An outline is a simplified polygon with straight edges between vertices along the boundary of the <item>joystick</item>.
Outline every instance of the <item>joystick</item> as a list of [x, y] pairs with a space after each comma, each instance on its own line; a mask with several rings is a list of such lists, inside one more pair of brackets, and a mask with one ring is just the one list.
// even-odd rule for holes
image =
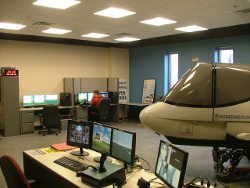
[[104, 163], [108, 155], [108, 152], [104, 150], [102, 153], [100, 160], [99, 174], [100, 173], [106, 172], [106, 167], [105, 169]]

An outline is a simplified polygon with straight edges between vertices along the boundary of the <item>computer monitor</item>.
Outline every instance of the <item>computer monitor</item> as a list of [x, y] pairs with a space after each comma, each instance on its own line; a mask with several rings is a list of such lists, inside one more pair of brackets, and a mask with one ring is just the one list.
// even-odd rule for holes
[[93, 93], [91, 92], [92, 93], [88, 93], [88, 100], [90, 103], [93, 97]]
[[50, 94], [45, 96], [46, 102], [46, 104], [51, 104], [58, 105], [58, 95], [56, 94]]
[[87, 93], [78, 93], [78, 101], [79, 103], [83, 101], [81, 100], [86, 100], [86, 102], [88, 98], [86, 97], [88, 97]]
[[23, 107], [32, 106], [34, 105], [34, 99], [33, 95], [23, 95]]
[[[107, 151], [109, 154], [110, 156], [110, 146], [112, 130], [112, 127], [108, 126], [109, 125], [104, 125], [96, 123], [94, 123], [93, 126], [93, 130], [92, 145], [92, 149], [98, 152], [100, 152]], [[99, 162], [99, 157], [93, 159], [97, 162]]]
[[131, 165], [132, 167], [134, 164], [135, 153], [136, 141], [136, 133], [130, 132], [122, 129], [114, 128], [113, 129], [111, 139], [111, 147], [110, 156], [114, 158], [123, 162], [126, 169], [127, 164]]
[[67, 135], [67, 145], [79, 147], [80, 149], [80, 151], [72, 151], [71, 154], [79, 156], [86, 156], [90, 153], [87, 152], [84, 152], [83, 149], [84, 148], [88, 149], [91, 148], [92, 144], [93, 124], [92, 122], [88, 122], [80, 121], [69, 120], [68, 122]]
[[155, 175], [165, 183], [168, 187], [175, 188], [181, 188], [183, 187], [184, 177], [186, 169], [188, 157], [188, 153], [173, 145], [161, 140], [160, 142], [158, 154], [155, 171]]
[[45, 95], [34, 95], [34, 105], [45, 105], [46, 103]]
[[100, 92], [99, 94], [104, 97], [108, 97], [108, 92]]

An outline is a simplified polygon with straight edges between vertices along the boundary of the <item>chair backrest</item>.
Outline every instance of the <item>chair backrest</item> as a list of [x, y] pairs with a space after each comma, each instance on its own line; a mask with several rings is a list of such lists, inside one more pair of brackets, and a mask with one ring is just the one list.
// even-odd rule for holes
[[11, 156], [5, 155], [0, 158], [0, 163], [1, 169], [6, 181], [8, 188], [31, 188], [23, 172], [17, 163]]
[[43, 125], [46, 127], [57, 127], [57, 126], [59, 122], [59, 110], [58, 106], [54, 105], [48, 105], [43, 108]]
[[100, 114], [99, 112], [100, 117], [104, 117], [108, 116], [110, 107], [111, 99], [109, 98], [102, 98], [99, 105], [99, 110]]

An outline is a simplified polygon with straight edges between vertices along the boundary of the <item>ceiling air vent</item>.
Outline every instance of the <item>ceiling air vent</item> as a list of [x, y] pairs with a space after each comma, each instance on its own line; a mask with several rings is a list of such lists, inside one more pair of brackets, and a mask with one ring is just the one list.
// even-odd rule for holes
[[250, 8], [246, 9], [244, 9], [233, 12], [234, 13], [239, 14], [243, 14], [250, 13]]
[[57, 24], [53, 23], [39, 21], [34, 23], [33, 22], [33, 26], [42, 27], [47, 27], [54, 26]]
[[127, 33], [120, 33], [116, 35], [120, 36], [131, 36], [133, 34]]
[[232, 13], [244, 18], [249, 19], [250, 17], [250, 8], [246, 8], [248, 9], [244, 9], [233, 12]]

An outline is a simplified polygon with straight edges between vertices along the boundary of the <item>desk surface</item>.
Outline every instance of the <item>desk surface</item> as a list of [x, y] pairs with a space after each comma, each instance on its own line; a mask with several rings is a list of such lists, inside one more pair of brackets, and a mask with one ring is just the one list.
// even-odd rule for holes
[[[30, 107], [28, 108], [20, 108], [19, 111], [36, 111], [41, 110], [44, 108], [42, 107]], [[72, 108], [73, 110], [74, 106], [58, 106], [60, 110], [61, 109], [68, 109]]]
[[119, 105], [125, 105], [138, 106], [148, 106], [152, 104], [150, 103], [136, 103], [132, 102], [129, 102], [125, 103], [119, 103]]
[[[35, 156], [31, 153], [35, 150], [28, 150], [30, 151], [25, 151], [23, 152], [24, 158], [25, 161], [30, 160], [34, 162], [42, 168], [44, 168], [49, 171], [51, 171], [57, 176], [62, 179], [66, 180], [72, 184], [72, 187], [94, 187], [86, 183], [82, 182], [80, 177], [76, 177], [76, 173], [53, 162], [55, 160], [63, 156], [67, 156], [71, 158], [79, 160], [78, 159], [78, 157], [70, 154], [71, 151], [61, 152], [57, 153], [40, 155], [35, 155]], [[126, 187], [137, 187], [137, 182], [140, 177], [142, 177], [147, 181], [151, 179], [156, 177], [155, 175], [144, 171], [145, 170], [138, 168], [140, 169], [135, 169], [134, 172], [126, 174], [127, 183], [123, 186]], [[93, 161], [94, 157], [99, 156], [100, 156], [100, 154], [94, 151], [90, 150], [86, 150], [84, 151], [88, 151], [90, 155], [86, 157], [89, 160], [82, 160], [80, 159], [81, 162], [86, 162], [86, 163], [94, 166], [99, 164]], [[160, 185], [152, 182], [150, 187], [157, 187]], [[25, 165], [29, 166], [28, 162], [24, 163], [24, 170], [25, 168], [26, 170]], [[115, 159], [111, 163], [116, 162], [117, 165], [117, 162]], [[113, 187], [111, 186], [106, 186], [109, 187]], [[160, 183], [160, 180], [156, 180], [159, 181]], [[80, 149], [75, 149], [78, 150]]]

